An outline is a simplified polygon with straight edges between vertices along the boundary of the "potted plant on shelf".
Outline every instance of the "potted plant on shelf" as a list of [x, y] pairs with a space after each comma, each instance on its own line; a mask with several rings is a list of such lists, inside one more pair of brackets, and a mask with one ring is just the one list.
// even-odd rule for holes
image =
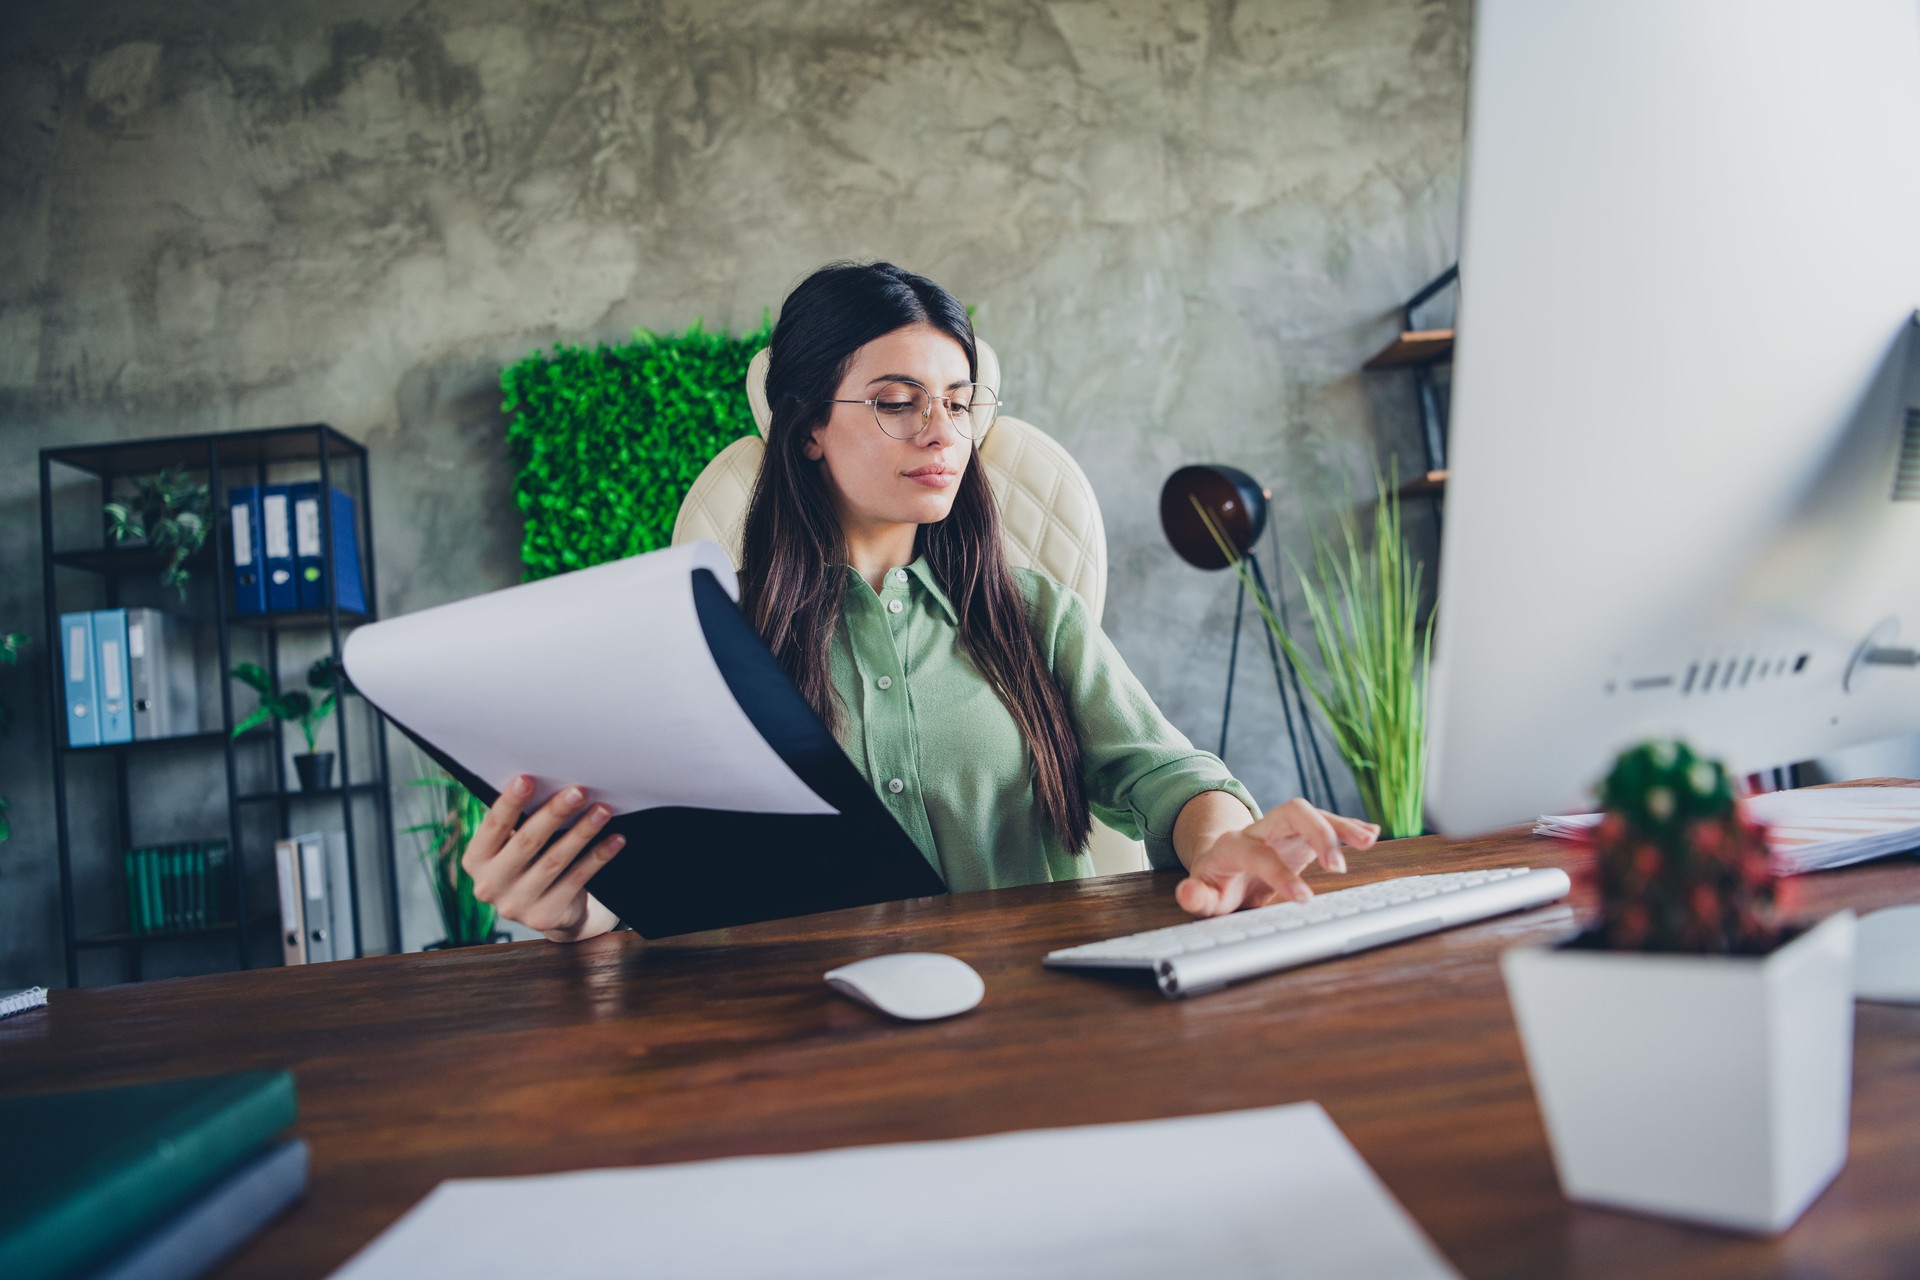
[[423, 820], [405, 829], [420, 840], [420, 857], [445, 928], [445, 940], [429, 944], [426, 950], [447, 949], [504, 940], [509, 936], [496, 928], [496, 909], [474, 897], [474, 882], [461, 863], [466, 846], [487, 812], [487, 806], [444, 772], [436, 771], [415, 778], [409, 783], [425, 797]]
[[135, 480], [132, 494], [123, 500], [104, 503], [109, 532], [116, 543], [140, 542], [167, 557], [161, 582], [174, 588], [184, 602], [189, 575], [184, 562], [204, 545], [213, 518], [209, 486], [193, 481], [187, 473], [168, 468], [153, 476]]
[[260, 693], [261, 704], [232, 730], [234, 738], [271, 719], [299, 724], [307, 746], [307, 753], [293, 756], [302, 791], [323, 791], [332, 785], [333, 753], [317, 751], [317, 730], [336, 705], [336, 688], [351, 693], [344, 670], [330, 655], [317, 660], [307, 669], [307, 689], [279, 693], [270, 674], [254, 663], [239, 663], [230, 674]]
[[1784, 928], [1764, 830], [1743, 815], [1725, 768], [1674, 742], [1649, 742], [1622, 754], [1602, 786], [1603, 819], [1590, 835], [1588, 880], [1599, 899], [1599, 916], [1586, 931], [1557, 946], [1515, 948], [1501, 960], [1562, 1187], [1574, 1199], [1770, 1234], [1791, 1225], [1845, 1163], [1850, 1095], [1853, 915], [1843, 911], [1810, 928]]
[[1354, 778], [1366, 816], [1392, 838], [1422, 835], [1426, 744], [1425, 693], [1430, 665], [1433, 619], [1418, 623], [1422, 570], [1403, 540], [1396, 465], [1386, 481], [1374, 466], [1377, 491], [1371, 545], [1365, 545], [1350, 501], [1338, 518], [1339, 547], [1314, 530], [1311, 575], [1287, 555], [1301, 583], [1324, 675], [1319, 676], [1285, 626], [1277, 605], [1215, 518], [1195, 500], [1195, 509], [1255, 603], [1267, 627], [1307, 686]]

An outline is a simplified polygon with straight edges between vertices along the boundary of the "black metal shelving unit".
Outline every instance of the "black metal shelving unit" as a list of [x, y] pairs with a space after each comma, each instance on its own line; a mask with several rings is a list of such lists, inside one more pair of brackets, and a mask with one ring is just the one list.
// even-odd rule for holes
[[[248, 867], [263, 862], [271, 872], [271, 840], [247, 842], [248, 815], [267, 809], [279, 838], [292, 835], [293, 808], [337, 801], [346, 844], [356, 954], [366, 953], [355, 804], [370, 802], [382, 876], [387, 946], [397, 948], [400, 936], [386, 737], [380, 714], [359, 698], [339, 697], [333, 714], [340, 782], [314, 793], [288, 788], [285, 727], [280, 721], [233, 738], [237, 717], [232, 670], [238, 632], [250, 632], [262, 666], [279, 680], [282, 635], [323, 633], [331, 656], [340, 658], [346, 631], [377, 616], [377, 585], [366, 448], [323, 423], [50, 448], [40, 452], [43, 575], [49, 687], [64, 690], [59, 618], [74, 608], [120, 607], [123, 583], [132, 575], [158, 573], [164, 559], [149, 548], [111, 546], [98, 513], [119, 480], [174, 468], [206, 478], [216, 519], [205, 546], [189, 561], [192, 573], [210, 580], [213, 600], [189, 615], [194, 629], [209, 628], [215, 641], [221, 728], [119, 744], [73, 747], [67, 743], [65, 697], [50, 698], [55, 813], [67, 985], [79, 986], [81, 953], [117, 949], [132, 980], [141, 978], [145, 947], [182, 940], [231, 938], [235, 968], [251, 967], [255, 937], [277, 935], [276, 914], [248, 904]], [[130, 762], [165, 751], [179, 758], [214, 756], [221, 755], [233, 919], [199, 930], [137, 933], [122, 927], [76, 936], [75, 855], [114, 858], [132, 844]], [[231, 596], [231, 535], [225, 518], [231, 486], [317, 478], [322, 495], [339, 485], [353, 497], [368, 613], [342, 611], [332, 590], [324, 610], [235, 616]], [[110, 760], [113, 773], [113, 848], [75, 850], [69, 768], [80, 758]], [[83, 512], [90, 500], [94, 516], [84, 535], [100, 545], [65, 548], [57, 546], [56, 504], [62, 502]], [[333, 502], [318, 503], [327, 582], [335, 582]], [[370, 751], [357, 776], [347, 716], [361, 716]], [[93, 495], [56, 494], [55, 475], [71, 482], [74, 472]], [[65, 605], [84, 585], [78, 578], [103, 604]]]
[[1460, 279], [1457, 261], [1407, 300], [1401, 308], [1402, 329], [1395, 339], [1362, 367], [1367, 371], [1405, 370], [1413, 372], [1425, 464], [1425, 472], [1400, 484], [1401, 497], [1431, 497], [1436, 537], [1440, 532], [1447, 475], [1447, 432], [1448, 404], [1435, 370], [1450, 364], [1456, 340], [1455, 328], [1420, 328], [1417, 321], [1418, 310]]

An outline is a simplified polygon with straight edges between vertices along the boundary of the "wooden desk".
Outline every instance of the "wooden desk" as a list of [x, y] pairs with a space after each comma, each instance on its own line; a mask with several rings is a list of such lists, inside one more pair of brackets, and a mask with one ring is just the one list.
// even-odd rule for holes
[[[443, 1179], [789, 1151], [1319, 1101], [1450, 1260], [1468, 1277], [1887, 1277], [1920, 1274], [1920, 1008], [1859, 1005], [1851, 1156], [1845, 1171], [1792, 1231], [1773, 1242], [1572, 1205], [1560, 1196], [1496, 961], [1501, 948], [1566, 932], [1574, 915], [1564, 904], [1241, 985], [1188, 1002], [1167, 1002], [1149, 984], [1042, 969], [1048, 949], [1177, 921], [1172, 875], [1141, 875], [896, 904], [651, 944], [621, 933], [576, 946], [531, 943], [55, 993], [50, 1009], [0, 1024], [0, 1092], [87, 1086], [250, 1067], [291, 1068], [314, 1164], [307, 1200], [225, 1267], [223, 1276], [314, 1277], [335, 1268]], [[827, 990], [819, 974], [838, 963], [899, 948], [949, 951], [981, 970], [988, 996], [973, 1014], [938, 1024], [897, 1025]], [[1442, 869], [1565, 863], [1565, 848], [1518, 831], [1475, 841], [1403, 840], [1358, 857], [1347, 882]], [[1801, 880], [1806, 913], [1920, 901], [1920, 862], [1907, 857]]]

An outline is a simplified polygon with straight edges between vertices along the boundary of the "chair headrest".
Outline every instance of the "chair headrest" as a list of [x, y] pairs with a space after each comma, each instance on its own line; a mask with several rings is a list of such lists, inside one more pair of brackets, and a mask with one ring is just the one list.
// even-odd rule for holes
[[[755, 424], [762, 438], [766, 438], [770, 426], [771, 410], [766, 391], [767, 373], [770, 361], [769, 349], [763, 347], [751, 360], [746, 378], [746, 389]], [[999, 363], [995, 351], [983, 340], [976, 338], [977, 381], [1001, 392]], [[977, 447], [985, 438], [984, 434], [980, 440], [973, 441]]]

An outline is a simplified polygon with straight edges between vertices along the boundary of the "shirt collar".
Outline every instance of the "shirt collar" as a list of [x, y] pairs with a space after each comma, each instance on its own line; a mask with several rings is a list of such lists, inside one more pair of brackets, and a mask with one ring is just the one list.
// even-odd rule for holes
[[938, 605], [945, 614], [951, 625], [958, 626], [957, 612], [924, 555], [918, 557], [907, 567], [910, 574], [919, 581], [922, 588]]
[[[951, 625], [958, 626], [957, 612], [924, 555], [905, 567], [908, 574], [919, 583], [921, 589], [941, 610]], [[849, 590], [857, 588], [871, 596], [871, 589], [852, 566], [848, 565], [846, 569]]]

